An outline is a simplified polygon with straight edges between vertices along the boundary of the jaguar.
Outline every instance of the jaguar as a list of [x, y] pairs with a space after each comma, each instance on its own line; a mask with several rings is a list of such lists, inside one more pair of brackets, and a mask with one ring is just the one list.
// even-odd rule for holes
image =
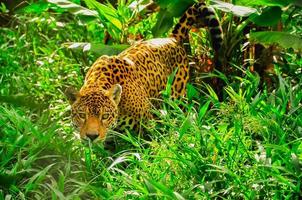
[[221, 47], [223, 37], [221, 27], [213, 8], [209, 7], [203, 2], [199, 2], [189, 7], [178, 21], [169, 37], [153, 39], [138, 42], [119, 54], [114, 56], [108, 56], [104, 55], [97, 59], [86, 74], [84, 83], [79, 91], [73, 90], [67, 90], [67, 96], [71, 104], [72, 112], [72, 121], [79, 129], [81, 138], [93, 141], [101, 140], [105, 140], [108, 130], [114, 128], [121, 130], [128, 129], [139, 130], [140, 123], [145, 120], [153, 118], [150, 112], [152, 105], [152, 99], [161, 98], [161, 92], [165, 89], [169, 76], [174, 73], [171, 89], [171, 98], [178, 98], [185, 95], [186, 87], [189, 77], [189, 63], [187, 54], [184, 46], [184, 42], [188, 37], [188, 32], [193, 26], [204, 27], [208, 28], [214, 53], [217, 55]]

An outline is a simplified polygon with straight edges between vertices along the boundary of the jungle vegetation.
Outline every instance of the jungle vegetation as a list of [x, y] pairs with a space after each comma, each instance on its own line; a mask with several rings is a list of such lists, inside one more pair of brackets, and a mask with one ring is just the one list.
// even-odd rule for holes
[[[109, 136], [113, 141], [114, 149], [107, 148], [105, 143], [88, 144], [81, 141], [71, 122], [69, 104], [63, 91], [70, 86], [80, 89], [87, 70], [99, 56], [117, 54], [138, 40], [167, 36], [178, 19], [188, 6], [193, 4], [194, 0], [59, 0], [3, 0], [0, 6], [0, 199], [192, 199], [302, 199], [302, 193], [302, 60], [301, 56], [302, 42], [302, 3], [297, 0], [246, 0], [206, 1], [215, 9], [223, 27], [224, 41], [220, 57], [223, 64], [219, 69], [213, 67], [213, 56], [207, 30], [203, 29], [193, 29], [190, 34], [191, 79], [188, 85], [186, 99], [171, 101], [168, 90], [163, 93], [161, 109], [151, 111], [158, 117], [144, 125], [149, 138], [139, 136], [130, 130], [123, 133], [112, 131]], [[223, 87], [216, 87], [217, 79], [222, 83]]]

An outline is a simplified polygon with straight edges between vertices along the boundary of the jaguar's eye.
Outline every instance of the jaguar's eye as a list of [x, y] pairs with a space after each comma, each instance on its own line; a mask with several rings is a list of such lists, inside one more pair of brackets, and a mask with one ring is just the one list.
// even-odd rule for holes
[[81, 119], [86, 119], [86, 113], [80, 113], [78, 114]]
[[105, 120], [109, 118], [109, 114], [107, 113], [106, 113], [102, 115], [102, 120]]

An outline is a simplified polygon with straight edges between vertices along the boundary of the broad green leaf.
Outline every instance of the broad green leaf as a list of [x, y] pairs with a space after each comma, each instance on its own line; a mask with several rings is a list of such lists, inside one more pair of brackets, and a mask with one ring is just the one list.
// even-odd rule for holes
[[211, 5], [215, 8], [223, 11], [224, 12], [231, 13], [237, 16], [243, 17], [246, 16], [250, 16], [252, 14], [257, 12], [258, 11], [254, 8], [252, 8], [244, 6], [239, 6], [229, 3], [223, 2], [219, 0], [212, 0], [211, 3]]
[[17, 9], [17, 13], [37, 13], [37, 14], [41, 13], [45, 11], [49, 8], [49, 3], [45, 2], [34, 2], [29, 5], [18, 10]]
[[105, 5], [98, 2], [94, 0], [84, 0], [87, 5], [90, 9], [96, 9], [97, 11], [100, 15], [100, 17], [102, 17], [109, 21], [110, 23], [114, 25], [117, 29], [122, 30], [122, 24], [120, 20], [119, 19], [119, 14], [118, 16], [117, 11], [115, 8], [108, 6]]
[[161, 0], [157, 1], [155, 1], [159, 4], [161, 8], [160, 12], [159, 12], [157, 17], [157, 21], [155, 25], [152, 29], [152, 33], [154, 37], [158, 37], [167, 32], [173, 25], [173, 18], [176, 17], [180, 17], [185, 11], [189, 6], [193, 5], [194, 1], [190, 0], [178, 0], [174, 1], [170, 0], [164, 1], [166, 0], [160, 1]]
[[260, 42], [258, 43], [269, 45], [276, 44], [284, 48], [292, 48], [296, 50], [302, 50], [302, 38], [292, 34], [283, 32], [271, 31], [263, 31], [259, 32], [254, 32], [250, 33], [250, 38], [249, 38], [251, 42]]
[[196, 2], [192, 0], [176, 0], [171, 2], [174, 2], [167, 5], [168, 12], [169, 11], [172, 15], [174, 17], [179, 17], [191, 6]]
[[236, 4], [240, 5], [249, 6], [276, 6], [285, 7], [294, 2], [294, 0], [236, 0]]
[[152, 33], [154, 37], [158, 37], [162, 35], [164, 33], [168, 31], [173, 25], [173, 18], [169, 12], [161, 9], [157, 17], [157, 21], [155, 25], [152, 29]]
[[99, 56], [102, 55], [116, 55], [123, 51], [124, 50], [130, 46], [128, 45], [119, 44], [117, 45], [107, 45], [100, 43], [80, 43], [76, 42], [74, 43], [68, 42], [70, 43], [64, 43], [63, 45], [68, 48], [73, 49], [80, 49], [84, 52], [86, 51], [90, 51], [94, 54]]
[[162, 8], [166, 8], [169, 4], [173, 3], [173, 0], [155, 0], [154, 2]]
[[281, 8], [277, 6], [272, 6], [274, 7], [268, 7], [263, 10], [262, 14], [258, 16], [255, 14], [254, 14], [250, 16], [250, 20], [256, 24], [256, 25], [263, 26], [273, 26], [277, 24], [281, 19], [281, 16], [282, 12]]
[[[196, 1], [192, 0], [155, 0], [154, 2], [162, 8], [166, 8], [170, 7], [170, 8], [174, 7], [174, 8], [178, 7], [184, 11], [185, 10], [186, 10], [189, 5], [193, 5]], [[178, 12], [177, 10], [176, 12]]]

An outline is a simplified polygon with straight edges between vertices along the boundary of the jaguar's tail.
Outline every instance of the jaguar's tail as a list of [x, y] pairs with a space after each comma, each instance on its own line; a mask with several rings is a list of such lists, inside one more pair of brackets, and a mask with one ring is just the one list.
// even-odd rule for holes
[[187, 10], [181, 18], [174, 28], [172, 32], [172, 37], [181, 42], [188, 37], [188, 31], [193, 27], [191, 26], [196, 25], [199, 27], [208, 27], [208, 28], [210, 32], [213, 48], [217, 53], [220, 49], [222, 44], [222, 37], [223, 39], [222, 30], [220, 24], [212, 8], [206, 6], [205, 2], [201, 2], [195, 4], [187, 9]]

